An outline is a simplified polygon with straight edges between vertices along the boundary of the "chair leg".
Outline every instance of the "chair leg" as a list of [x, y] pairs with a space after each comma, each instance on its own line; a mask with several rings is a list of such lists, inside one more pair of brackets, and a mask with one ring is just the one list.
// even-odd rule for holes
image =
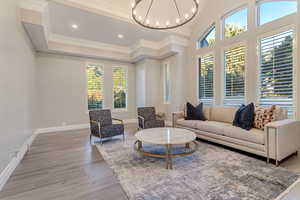
[[91, 146], [92, 142], [92, 135], [90, 133], [90, 140], [89, 141]]

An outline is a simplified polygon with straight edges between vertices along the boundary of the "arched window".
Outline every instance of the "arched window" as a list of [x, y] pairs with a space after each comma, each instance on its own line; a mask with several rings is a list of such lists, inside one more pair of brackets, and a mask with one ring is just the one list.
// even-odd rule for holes
[[258, 3], [258, 25], [262, 25], [270, 22], [283, 17], [294, 13], [297, 12], [297, 1], [295, 0], [289, 0], [267, 1], [263, 0]]
[[202, 48], [210, 46], [215, 43], [215, 39], [216, 35], [215, 31], [216, 31], [214, 23], [208, 30], [200, 39], [198, 42], [198, 48]]

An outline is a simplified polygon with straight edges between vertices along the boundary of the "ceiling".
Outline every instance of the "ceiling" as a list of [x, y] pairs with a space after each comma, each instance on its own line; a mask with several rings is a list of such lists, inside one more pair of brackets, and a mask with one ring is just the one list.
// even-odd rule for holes
[[[52, 1], [50, 1], [48, 5], [51, 31], [52, 33], [66, 36], [105, 43], [124, 46], [131, 46], [141, 39], [156, 41], [161, 41], [173, 34], [169, 32], [146, 29], [134, 23], [129, 23], [123, 20], [118, 20], [115, 18], [105, 15], [101, 15], [94, 13], [88, 11]], [[130, 15], [130, 0], [116, 0], [112, 1], [106, 0], [89, 0], [89, 3], [100, 3], [96, 5], [109, 4], [111, 9], [127, 10]], [[71, 24], [77, 24], [79, 29], [73, 29]], [[118, 34], [124, 35], [123, 39], [118, 38]]]

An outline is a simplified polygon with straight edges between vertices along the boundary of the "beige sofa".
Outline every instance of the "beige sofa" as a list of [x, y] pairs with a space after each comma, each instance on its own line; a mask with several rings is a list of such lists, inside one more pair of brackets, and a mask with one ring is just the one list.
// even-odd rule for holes
[[237, 107], [213, 106], [204, 106], [204, 114], [208, 121], [192, 120], [184, 120], [184, 112], [173, 113], [173, 126], [175, 127], [187, 129], [191, 130], [196, 133], [198, 138], [204, 139], [213, 142], [217, 143], [266, 157], [268, 162], [270, 158], [276, 160], [276, 165], [285, 158], [297, 152], [300, 146], [300, 121], [291, 120], [287, 119], [287, 113], [283, 108], [276, 107], [275, 116], [276, 121], [270, 123], [266, 125], [265, 130], [261, 130], [253, 128], [249, 131], [231, 125], [233, 121]]

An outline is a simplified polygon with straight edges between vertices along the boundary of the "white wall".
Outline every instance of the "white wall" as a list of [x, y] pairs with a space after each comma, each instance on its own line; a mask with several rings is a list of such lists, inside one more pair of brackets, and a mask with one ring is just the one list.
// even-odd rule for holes
[[104, 66], [104, 108], [108, 108], [112, 109], [112, 105], [113, 101], [112, 96], [112, 66], [128, 66], [128, 107], [127, 111], [112, 112], [112, 116], [124, 119], [136, 119], [135, 82], [135, 67], [130, 64], [113, 62], [101, 60], [92, 60], [78, 57], [54, 55], [50, 54], [43, 54], [39, 53], [37, 57], [37, 64], [38, 68], [37, 73], [38, 78], [39, 106], [40, 113], [39, 128], [58, 127], [58, 126], [69, 125], [84, 124], [88, 123], [87, 89], [87, 85], [85, 67], [88, 62], [103, 64]]
[[21, 24], [20, 19], [19, 10], [17, 6], [20, 1], [16, 0], [5, 0], [0, 3], [0, 77], [0, 89], [1, 93], [0, 104], [0, 125], [1, 129], [0, 134], [0, 172], [5, 168], [24, 142], [32, 135], [35, 127], [34, 119], [36, 107], [35, 80], [35, 57], [29, 40]]
[[[189, 89], [187, 94], [188, 100], [194, 103], [198, 102], [198, 92], [197, 67], [198, 57], [209, 53], [213, 53], [215, 57], [214, 76], [214, 95], [215, 104], [220, 105], [222, 104], [224, 88], [223, 90], [223, 66], [222, 62], [224, 49], [240, 42], [245, 43], [247, 47], [246, 62], [246, 78], [245, 83], [246, 99], [246, 103], [258, 101], [257, 95], [258, 81], [258, 71], [257, 42], [260, 36], [277, 31], [283, 28], [290, 26], [294, 27], [296, 32], [299, 28], [299, 13], [288, 16], [272, 22], [263, 26], [259, 27], [256, 26], [255, 16], [256, 12], [256, 0], [228, 0], [224, 1], [208, 1], [204, 9], [198, 16], [198, 22], [193, 31], [189, 46], [188, 54], [189, 56], [189, 61], [186, 73], [188, 78], [186, 81], [186, 85]], [[243, 6], [248, 7], [248, 31], [230, 39], [220, 40], [221, 27], [222, 23], [221, 19], [225, 14]], [[196, 42], [207, 30], [214, 22], [216, 26], [216, 41], [214, 46], [201, 49], [196, 49]], [[295, 81], [294, 89], [297, 93], [294, 95], [296, 107], [296, 118], [300, 119], [299, 93], [300, 77], [298, 72], [297, 78]], [[298, 61], [299, 56], [295, 56], [294, 59], [296, 70], [297, 72], [299, 70]], [[296, 47], [297, 49], [299, 46], [299, 32], [298, 30], [298, 35]]]

